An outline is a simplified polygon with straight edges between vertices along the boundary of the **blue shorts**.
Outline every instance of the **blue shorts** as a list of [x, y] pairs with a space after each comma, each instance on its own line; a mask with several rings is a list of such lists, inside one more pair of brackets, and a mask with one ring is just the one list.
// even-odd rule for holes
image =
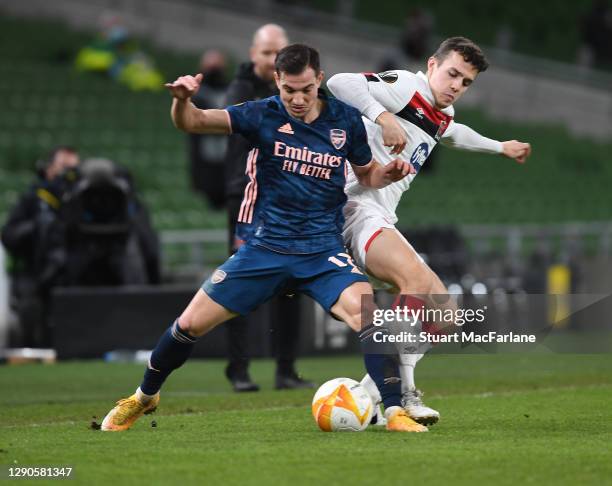
[[328, 312], [338, 299], [343, 290], [356, 282], [367, 282], [368, 278], [353, 263], [345, 248], [341, 247], [316, 254], [285, 254], [247, 243], [217, 269], [203, 284], [202, 288], [210, 298], [230, 311], [244, 315], [249, 313], [276, 294], [283, 292], [289, 293], [300, 292], [310, 296]]

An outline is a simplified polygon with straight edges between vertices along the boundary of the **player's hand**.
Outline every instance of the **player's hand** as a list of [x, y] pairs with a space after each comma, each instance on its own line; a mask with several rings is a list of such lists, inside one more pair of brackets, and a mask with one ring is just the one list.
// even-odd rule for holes
[[389, 183], [396, 182], [404, 178], [409, 174], [416, 174], [416, 169], [408, 162], [406, 162], [398, 158], [399, 159], [395, 159], [384, 167], [384, 177], [385, 181]]
[[195, 76], [188, 75], [177, 78], [173, 83], [166, 83], [164, 86], [169, 90], [173, 97], [181, 100], [185, 100], [196, 94], [200, 87], [201, 82], [204, 76], [200, 73]]
[[526, 159], [528, 158], [531, 153], [531, 145], [527, 143], [520, 142], [516, 140], [509, 141], [502, 142], [503, 150], [503, 155], [521, 164], [525, 163]]
[[376, 123], [380, 125], [382, 129], [383, 142], [385, 146], [392, 147], [390, 153], [398, 156], [404, 149], [408, 140], [406, 132], [401, 126], [392, 113], [388, 112], [384, 112], [376, 118]]

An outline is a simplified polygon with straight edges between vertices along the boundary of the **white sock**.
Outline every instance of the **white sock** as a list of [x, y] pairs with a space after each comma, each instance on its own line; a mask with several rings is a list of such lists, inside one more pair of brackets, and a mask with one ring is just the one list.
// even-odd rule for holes
[[415, 379], [414, 376], [414, 372], [416, 365], [422, 358], [425, 354], [400, 354], [399, 357], [400, 364], [399, 365], [402, 382], [402, 391], [412, 391], [416, 389]]
[[371, 397], [372, 401], [375, 406], [381, 402], [381, 396], [379, 391], [374, 381], [369, 374], [366, 374], [360, 383], [364, 387]]
[[154, 395], [150, 395], [144, 394], [141, 390], [139, 386], [136, 391], [136, 396], [137, 398], [141, 403], [146, 405], [148, 403], [156, 396]]
[[386, 419], [388, 420], [391, 415], [400, 410], [403, 410], [402, 407], [398, 406], [392, 406], [385, 410], [384, 414]]

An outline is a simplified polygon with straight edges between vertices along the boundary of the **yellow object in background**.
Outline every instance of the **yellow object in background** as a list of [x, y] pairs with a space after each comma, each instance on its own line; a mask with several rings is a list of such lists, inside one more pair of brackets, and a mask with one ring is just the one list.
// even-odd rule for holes
[[119, 76], [119, 81], [127, 86], [134, 91], [141, 91], [145, 90], [152, 91], [162, 91], [164, 79], [160, 72], [155, 69], [146, 62], [138, 61], [131, 62], [123, 68]]
[[115, 54], [108, 50], [89, 46], [81, 49], [79, 52], [75, 61], [75, 67], [79, 70], [84, 71], [107, 72], [112, 67], [116, 60]]
[[566, 327], [569, 323], [568, 319], [571, 314], [570, 296], [571, 286], [571, 273], [570, 269], [567, 265], [559, 264], [549, 266], [547, 278], [548, 310], [548, 323], [557, 327]]

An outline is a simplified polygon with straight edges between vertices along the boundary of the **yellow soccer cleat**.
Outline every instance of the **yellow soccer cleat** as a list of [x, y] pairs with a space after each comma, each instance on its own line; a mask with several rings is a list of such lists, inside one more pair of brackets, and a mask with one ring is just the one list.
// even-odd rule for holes
[[146, 405], [140, 401], [135, 393], [130, 397], [119, 400], [116, 405], [105, 417], [101, 425], [101, 431], [123, 431], [129, 429], [139, 417], [145, 414], [149, 414], [155, 411], [160, 399], [158, 392]]
[[386, 429], [390, 431], [407, 432], [427, 432], [428, 428], [414, 421], [403, 408], [397, 407], [392, 407], [385, 413], [387, 421]]

